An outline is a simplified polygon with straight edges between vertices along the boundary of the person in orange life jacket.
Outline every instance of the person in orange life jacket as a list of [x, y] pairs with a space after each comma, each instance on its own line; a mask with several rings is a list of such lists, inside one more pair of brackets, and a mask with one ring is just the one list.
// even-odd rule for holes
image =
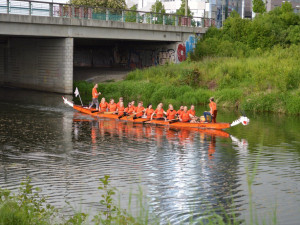
[[98, 85], [99, 84], [95, 84], [93, 89], [92, 90], [92, 102], [89, 106], [89, 110], [93, 105], [96, 105], [96, 110], [100, 109], [99, 108], [98, 96], [101, 95], [101, 94], [102, 93], [97, 91]]
[[124, 115], [124, 112], [125, 108], [124, 107], [124, 103], [123, 102], [119, 102], [119, 106], [117, 106], [117, 111], [116, 111], [119, 117]]
[[190, 116], [191, 120], [190, 122], [192, 123], [196, 123], [197, 121], [197, 119], [194, 105], [191, 105], [190, 111], [189, 109], [188, 112]]
[[[120, 97], [119, 100], [118, 104], [117, 102], [117, 107], [119, 107], [121, 102], [123, 102], [123, 97]], [[124, 106], [124, 105], [123, 104], [123, 106]]]
[[163, 108], [163, 104], [161, 103], [159, 103], [156, 110], [155, 110], [151, 116], [151, 120], [152, 120], [155, 113], [156, 117], [155, 119], [158, 120], [164, 120], [164, 119], [163, 115], [167, 113], [163, 110], [162, 106]]
[[192, 104], [190, 110], [188, 110], [188, 113], [193, 117], [197, 116], [196, 115], [194, 104], [193, 106]]
[[179, 115], [179, 120], [182, 122], [190, 122], [192, 118], [191, 117], [189, 113], [188, 114], [188, 110], [187, 106], [184, 106], [184, 109], [180, 116]]
[[212, 118], [212, 122], [215, 123], [216, 123], [217, 111], [217, 106], [215, 102], [214, 103], [214, 98], [212, 97], [208, 100], [210, 100], [210, 105], [209, 103], [210, 111], [211, 112], [204, 112], [205, 122], [209, 122], [207, 120], [207, 116], [211, 116]]
[[107, 101], [106, 103], [104, 96], [101, 100], [99, 107], [100, 111], [101, 113], [102, 111], [102, 113], [107, 111], [108, 105]]
[[108, 104], [108, 108], [109, 112], [116, 112], [117, 106], [117, 105], [118, 104], [114, 103], [114, 99], [110, 99], [110, 103]]
[[152, 108], [152, 104], [150, 104], [146, 107], [148, 108], [145, 110], [144, 116], [145, 116], [149, 119], [151, 119], [152, 113], [153, 115], [154, 109]]
[[141, 118], [145, 110], [144, 106], [143, 108], [143, 103], [141, 100], [138, 104], [138, 105], [135, 109], [135, 117], [134, 115], [133, 119]]
[[124, 111], [123, 115], [118, 117], [119, 119], [124, 116], [128, 116], [131, 114], [127, 113], [131, 110], [131, 102], [129, 102], [127, 106], [124, 110]]
[[174, 120], [176, 115], [177, 115], [176, 109], [175, 111], [174, 108], [172, 104], [169, 104], [169, 108], [166, 113], [166, 120]]
[[180, 106], [180, 108], [177, 112], [177, 116], [179, 117], [183, 111], [184, 110], [184, 106]]
[[135, 103], [134, 99], [132, 102], [131, 100], [131, 105], [132, 111], [133, 113], [136, 109]]

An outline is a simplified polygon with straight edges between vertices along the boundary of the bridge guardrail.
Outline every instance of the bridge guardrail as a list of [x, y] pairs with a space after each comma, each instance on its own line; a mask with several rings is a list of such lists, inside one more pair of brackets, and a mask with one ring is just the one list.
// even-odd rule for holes
[[149, 24], [157, 24], [173, 26], [203, 27], [215, 26], [215, 20], [211, 18], [199, 17], [182, 16], [174, 14], [165, 14], [149, 12], [128, 10], [103, 8], [99, 7], [80, 6], [63, 3], [37, 1], [19, 0], [0, 0], [0, 13], [5, 14], [14, 14], [36, 16], [61, 17], [68, 18], [88, 19], [110, 21], [129, 22]]

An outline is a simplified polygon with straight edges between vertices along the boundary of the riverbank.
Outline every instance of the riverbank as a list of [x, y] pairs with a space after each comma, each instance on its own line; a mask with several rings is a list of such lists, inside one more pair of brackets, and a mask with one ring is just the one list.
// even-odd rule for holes
[[[265, 52], [248, 57], [208, 57], [196, 62], [189, 61], [179, 64], [173, 64], [132, 71], [123, 81], [104, 83], [99, 83], [99, 89], [107, 99], [113, 98], [116, 100], [121, 96], [125, 97], [125, 101], [133, 100], [156, 104], [162, 101], [165, 105], [171, 103], [176, 106], [193, 104], [198, 105], [203, 105], [208, 104], [208, 100], [210, 96], [214, 96], [219, 107], [233, 108], [251, 111], [262, 112], [269, 112], [295, 114], [300, 114], [300, 66], [299, 62], [300, 54], [300, 45], [294, 45], [285, 49], [277, 47]], [[76, 81], [73, 87], [78, 87], [86, 105], [90, 100], [90, 95], [93, 84], [83, 81]]]

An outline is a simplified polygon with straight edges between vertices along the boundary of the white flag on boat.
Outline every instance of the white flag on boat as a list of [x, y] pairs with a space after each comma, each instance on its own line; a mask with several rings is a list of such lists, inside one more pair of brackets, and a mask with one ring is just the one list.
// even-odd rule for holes
[[77, 86], [74, 93], [76, 98], [77, 96], [78, 98], [79, 92]]

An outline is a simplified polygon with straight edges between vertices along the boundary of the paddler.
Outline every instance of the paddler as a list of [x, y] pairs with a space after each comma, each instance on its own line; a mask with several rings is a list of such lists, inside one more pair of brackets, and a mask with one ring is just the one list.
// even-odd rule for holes
[[144, 106], [143, 108], [143, 103], [141, 100], [138, 104], [138, 105], [135, 109], [135, 117], [134, 115], [133, 119], [141, 118], [142, 117], [145, 110]]
[[98, 96], [101, 95], [101, 94], [102, 93], [97, 91], [98, 85], [99, 84], [95, 84], [92, 90], [92, 103], [90, 104], [89, 109], [94, 105], [96, 105], [96, 109], [97, 111], [99, 107]]
[[[118, 104], [117, 102], [117, 107], [119, 107], [121, 102], [123, 102], [123, 97], [120, 97], [119, 100]], [[124, 107], [124, 102], [123, 105]]]
[[101, 100], [99, 107], [99, 111], [102, 113], [107, 111], [108, 105], [107, 101], [106, 103], [104, 96]]
[[129, 102], [127, 106], [124, 110], [124, 111], [123, 115], [119, 115], [118, 119], [119, 117], [119, 119], [124, 116], [128, 116], [129, 114], [129, 112], [131, 108], [131, 102]]
[[177, 112], [177, 116], [179, 117], [183, 111], [184, 110], [184, 106], [180, 106], [180, 108]]
[[166, 119], [170, 121], [171, 120], [175, 120], [175, 116], [177, 115], [176, 109], [175, 111], [174, 108], [172, 104], [169, 104], [169, 107], [166, 113], [167, 118]]
[[186, 122], [184, 123], [190, 122], [192, 118], [191, 117], [189, 112], [188, 111], [187, 105], [186, 107], [185, 105], [183, 111], [179, 116], [179, 120], [182, 122]]
[[117, 113], [119, 117], [119, 118], [123, 116], [124, 116], [124, 112], [125, 108], [124, 107], [124, 103], [122, 102], [118, 102], [120, 103], [118, 107], [117, 105]]
[[156, 115], [155, 119], [158, 120], [164, 120], [164, 114], [165, 114], [167, 113], [163, 110], [162, 106], [163, 108], [163, 104], [161, 103], [159, 103], [156, 109], [152, 114], [151, 117], [151, 121], [153, 118], [154, 114]]
[[152, 107], [152, 104], [150, 104], [146, 107], [148, 108], [145, 110], [144, 116], [145, 116], [149, 119], [151, 119], [151, 115], [153, 114], [154, 110]]
[[215, 102], [214, 101], [214, 97], [212, 97], [208, 100], [210, 100], [209, 107], [210, 107], [210, 111], [209, 112], [205, 111], [207, 112], [204, 112], [205, 122], [208, 122], [207, 117], [207, 116], [211, 116], [213, 124], [214, 123], [216, 123], [217, 111], [217, 106]]
[[188, 110], [188, 113], [193, 117], [197, 116], [196, 115], [195, 109], [194, 105], [191, 105], [190, 110]]
[[131, 106], [133, 110], [134, 112], [136, 108], [135, 104], [135, 101], [133, 101], [135, 100], [131, 101]]
[[114, 112], [115, 114], [117, 107], [117, 105], [114, 101], [114, 99], [110, 99], [110, 103], [108, 105], [108, 111], [110, 112]]

